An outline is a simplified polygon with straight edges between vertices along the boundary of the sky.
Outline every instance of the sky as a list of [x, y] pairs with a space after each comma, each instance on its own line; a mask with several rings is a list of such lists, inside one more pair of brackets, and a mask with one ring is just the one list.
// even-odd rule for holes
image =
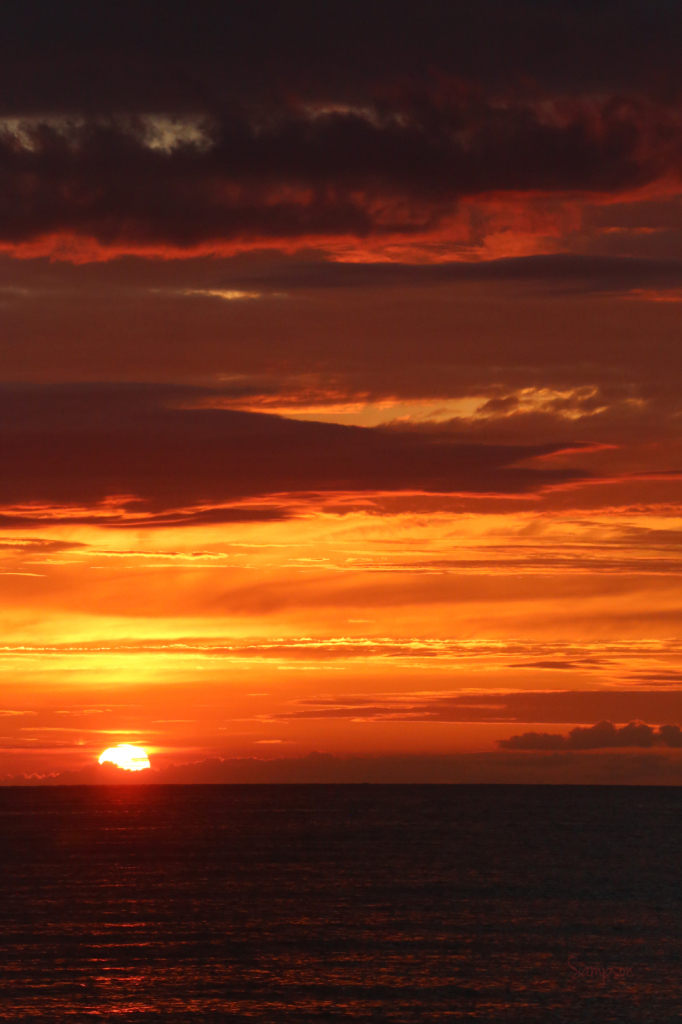
[[102, 781], [97, 756], [117, 742], [144, 746], [157, 781], [486, 781], [682, 783], [682, 121], [681, 8], [664, 0], [477, 0], [241, 0], [189, 3], [6, 0], [0, 18], [0, 770], [4, 781]]

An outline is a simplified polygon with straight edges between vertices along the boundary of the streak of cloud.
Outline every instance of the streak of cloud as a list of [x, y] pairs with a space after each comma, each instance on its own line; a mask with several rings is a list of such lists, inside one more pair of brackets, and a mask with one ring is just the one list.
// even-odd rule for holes
[[354, 783], [399, 784], [431, 783], [450, 784], [546, 784], [550, 782], [560, 784], [679, 785], [682, 778], [682, 761], [672, 752], [549, 752], [500, 752], [440, 755], [366, 756], [341, 757], [317, 751], [301, 757], [257, 758], [209, 758], [191, 763], [175, 764], [129, 773], [112, 765], [90, 765], [60, 773], [6, 776], [0, 779], [0, 786], [199, 784]]

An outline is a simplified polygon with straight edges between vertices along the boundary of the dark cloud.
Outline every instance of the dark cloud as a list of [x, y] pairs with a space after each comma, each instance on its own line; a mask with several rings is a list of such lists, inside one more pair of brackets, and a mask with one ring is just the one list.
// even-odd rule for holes
[[607, 716], [616, 721], [647, 718], [656, 721], [664, 721], [679, 717], [682, 712], [682, 691], [607, 691], [565, 691], [494, 692], [470, 694], [445, 694], [441, 696], [418, 694], [397, 694], [336, 696], [328, 698], [311, 698], [295, 702], [295, 709], [272, 717], [279, 719], [321, 719], [325, 718], [457, 722], [536, 722], [558, 723], [579, 722], [589, 724], [602, 722]]
[[633, 682], [642, 685], [665, 685], [670, 686], [676, 684], [682, 684], [682, 672], [673, 670], [669, 671], [661, 670], [657, 671], [640, 671], [629, 674], [627, 678]]
[[[76, 0], [57, 5], [13, 0], [3, 5], [0, 40], [0, 105], [5, 131], [0, 134], [0, 242], [21, 243], [48, 235], [77, 234], [117, 252], [261, 241], [405, 235], [431, 232], [453, 214], [461, 198], [493, 193], [526, 194], [609, 195], [677, 174], [681, 165], [677, 110], [682, 80], [675, 42], [682, 27], [681, 11], [665, 0], [643, 5], [630, 0], [586, 4], [571, 0], [504, 2], [349, 0], [271, 2], [264, 0], [207, 1], [200, 6], [132, 0], [104, 7]], [[596, 213], [592, 225], [610, 228]]]
[[248, 758], [209, 758], [202, 761], [131, 773], [110, 765], [93, 764], [80, 769], [49, 775], [15, 775], [0, 779], [0, 786], [196, 784], [508, 784], [618, 784], [679, 785], [682, 780], [682, 762], [674, 755], [655, 752], [641, 753], [595, 754], [588, 752], [520, 753], [502, 752], [437, 755], [387, 755], [342, 757], [316, 752], [303, 757], [266, 759]]
[[657, 729], [640, 722], [633, 722], [618, 728], [608, 721], [602, 721], [589, 728], [578, 727], [570, 731], [568, 735], [531, 732], [498, 741], [500, 748], [511, 750], [592, 750], [606, 748], [620, 748], [664, 746], [675, 748], [682, 748], [682, 731], [679, 725], [664, 725]]
[[0, 136], [3, 187], [0, 205], [1, 241], [17, 244], [52, 235], [75, 234], [124, 251], [137, 247], [192, 247], [223, 242], [406, 235], [432, 231], [455, 212], [460, 198], [491, 193], [608, 193], [640, 186], [678, 168], [682, 152], [671, 140], [672, 115], [631, 100], [578, 102], [549, 113], [552, 103], [462, 101], [458, 96], [448, 103], [426, 96], [392, 103], [389, 109], [284, 109], [257, 116], [237, 113], [202, 126], [203, 142], [180, 141], [168, 148], [149, 146], [150, 122], [118, 119], [69, 124], [24, 122], [19, 133]]
[[75, 541], [59, 541], [50, 539], [14, 536], [10, 538], [5, 537], [0, 543], [0, 550], [8, 552], [16, 552], [20, 554], [49, 554], [86, 549], [88, 545]]
[[51, 521], [53, 506], [62, 506], [61, 521], [132, 525], [276, 518], [286, 513], [282, 500], [267, 508], [221, 508], [248, 499], [305, 492], [360, 492], [417, 490], [438, 493], [462, 492], [526, 494], [547, 486], [583, 479], [583, 472], [517, 465], [558, 450], [560, 445], [494, 446], [459, 443], [449, 437], [288, 420], [281, 417], [200, 406], [221, 396], [219, 392], [189, 387], [83, 385], [67, 387], [3, 386], [0, 419], [3, 473], [0, 483], [1, 526]]
[[108, 110], [216, 109], [245, 89], [256, 101], [287, 89], [306, 96], [334, 95], [352, 99], [382, 85], [384, 91], [406, 80], [420, 82], [441, 74], [500, 88], [521, 83], [565, 90], [580, 87], [594, 92], [631, 83], [664, 91], [680, 81], [678, 43], [682, 22], [679, 6], [668, 0], [651, 0], [645, 6], [637, 0], [519, 0], [511, 6], [506, 0], [404, 0], [327, 0], [323, 5], [313, 0], [203, 0], [201, 6], [157, 0], [120, 0], [115, 4], [94, 4], [81, 0], [47, 4], [39, 0], [5, 0], [0, 39], [0, 92], [5, 110], [81, 109]]
[[523, 667], [556, 670], [572, 670], [596, 667], [588, 663], [565, 660], [541, 660], [532, 662], [521, 662], [514, 666], [519, 668]]
[[682, 284], [682, 260], [572, 254], [549, 254], [471, 262], [449, 261], [427, 264], [377, 262], [373, 263], [347, 263], [324, 261], [309, 262], [292, 261], [279, 267], [256, 270], [246, 268], [221, 280], [221, 287], [258, 287], [270, 289], [351, 288], [381, 287], [392, 288], [418, 287], [459, 282], [493, 282], [536, 283], [591, 292], [628, 292], [636, 289], [679, 288]]
[[[233, 289], [281, 298], [309, 290], [364, 289], [429, 289], [429, 297], [438, 293], [431, 290], [434, 286], [481, 284], [493, 286], [536, 284], [554, 298], [570, 293], [605, 294], [682, 288], [682, 259], [572, 253], [559, 253], [467, 261], [442, 259], [437, 262], [337, 262], [322, 250], [292, 255], [264, 250], [222, 258], [200, 257], [185, 260], [157, 261], [129, 255], [112, 262], [69, 264], [38, 258], [16, 261], [0, 254], [0, 294], [4, 301], [27, 299], [35, 301], [89, 295], [129, 300], [140, 299], [174, 303], [176, 310], [180, 299], [184, 305], [199, 302], [226, 307], [220, 300], [220, 292]], [[283, 303], [268, 307], [280, 316], [284, 313]]]
[[[226, 381], [221, 390], [244, 407], [264, 411], [379, 401], [473, 399], [485, 413], [452, 423], [460, 439], [496, 443], [579, 440], [634, 445], [679, 436], [680, 385], [679, 302], [634, 301], [626, 294], [631, 290], [676, 286], [679, 265], [648, 261], [534, 258], [440, 267], [311, 265], [309, 253], [301, 270], [299, 260], [245, 253], [240, 259], [155, 260], [127, 259], [77, 266], [40, 260], [0, 260], [0, 359], [6, 380], [165, 380], [205, 382]], [[649, 447], [643, 465], [674, 470], [680, 461], [674, 454]], [[268, 299], [226, 301], [216, 294], [221, 289], [263, 293]], [[386, 419], [403, 413], [386, 408]], [[612, 452], [609, 471], [621, 457]], [[540, 396], [523, 389], [545, 390]]]

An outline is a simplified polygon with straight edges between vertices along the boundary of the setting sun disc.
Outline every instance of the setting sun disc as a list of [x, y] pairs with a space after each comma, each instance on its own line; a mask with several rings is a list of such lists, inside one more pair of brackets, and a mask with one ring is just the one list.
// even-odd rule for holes
[[150, 768], [150, 763], [147, 755], [144, 749], [127, 744], [120, 744], [116, 747], [107, 748], [99, 758], [99, 764], [104, 764], [106, 761], [112, 763], [123, 769], [131, 771], [137, 771]]

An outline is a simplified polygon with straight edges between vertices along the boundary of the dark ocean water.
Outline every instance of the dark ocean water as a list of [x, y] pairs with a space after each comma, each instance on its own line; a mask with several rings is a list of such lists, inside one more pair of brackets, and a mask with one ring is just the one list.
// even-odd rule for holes
[[343, 1021], [657, 1022], [682, 1021], [682, 788], [494, 786], [280, 786], [92, 787], [0, 790], [0, 1020], [309, 1022]]

